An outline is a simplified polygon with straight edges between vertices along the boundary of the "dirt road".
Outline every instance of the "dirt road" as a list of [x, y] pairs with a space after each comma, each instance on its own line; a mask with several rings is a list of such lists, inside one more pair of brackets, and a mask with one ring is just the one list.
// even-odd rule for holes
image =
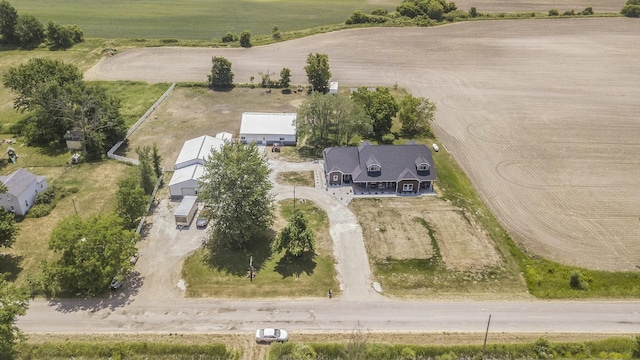
[[637, 205], [640, 201], [640, 125], [637, 120], [640, 104], [640, 73], [639, 54], [640, 22], [626, 18], [594, 18], [586, 19], [524, 20], [463, 23], [434, 28], [360, 29], [327, 34], [250, 49], [157, 48], [132, 49], [102, 61], [86, 73], [86, 79], [162, 81], [204, 81], [210, 69], [212, 56], [223, 56], [232, 61], [236, 82], [248, 82], [250, 76], [287, 67], [292, 69], [292, 83], [307, 83], [303, 69], [307, 54], [316, 52], [329, 54], [332, 75], [342, 86], [365, 85], [395, 85], [408, 88], [415, 96], [429, 97], [438, 104], [435, 128], [447, 151], [452, 152], [492, 210], [517, 241], [531, 252], [559, 261], [596, 269], [635, 270], [640, 263], [640, 225]]

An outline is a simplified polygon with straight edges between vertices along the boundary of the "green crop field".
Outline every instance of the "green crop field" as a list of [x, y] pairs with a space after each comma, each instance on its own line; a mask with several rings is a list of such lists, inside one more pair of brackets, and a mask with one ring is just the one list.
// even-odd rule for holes
[[32, 15], [45, 23], [50, 20], [62, 24], [77, 24], [83, 29], [86, 37], [109, 38], [135, 38], [158, 39], [166, 38], [187, 39], [219, 39], [229, 31], [239, 34], [242, 30], [250, 30], [254, 35], [263, 34], [270, 34], [273, 27], [278, 26], [282, 32], [305, 29], [318, 26], [341, 23], [355, 10], [369, 12], [378, 6], [392, 11], [400, 1], [388, 0], [377, 1], [373, 4], [366, 0], [150, 0], [143, 1], [139, 0], [61, 0], [53, 2], [49, 0], [9, 0], [19, 14]]

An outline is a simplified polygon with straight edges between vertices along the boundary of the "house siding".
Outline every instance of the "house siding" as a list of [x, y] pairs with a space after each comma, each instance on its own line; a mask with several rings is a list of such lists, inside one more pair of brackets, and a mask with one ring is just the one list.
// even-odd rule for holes
[[30, 184], [23, 190], [21, 194], [12, 194], [10, 190], [7, 194], [0, 194], [0, 206], [7, 210], [17, 215], [25, 215], [32, 206], [38, 193], [44, 191], [48, 186], [46, 180], [37, 181], [37, 177], [34, 177]]

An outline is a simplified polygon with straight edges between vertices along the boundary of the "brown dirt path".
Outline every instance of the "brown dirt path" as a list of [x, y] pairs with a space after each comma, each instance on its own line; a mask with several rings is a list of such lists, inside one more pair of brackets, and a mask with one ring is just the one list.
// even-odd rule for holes
[[585, 19], [524, 20], [463, 23], [433, 28], [361, 29], [326, 34], [250, 49], [155, 48], [133, 49], [104, 60], [87, 72], [86, 79], [165, 81], [205, 81], [212, 55], [223, 56], [232, 61], [236, 82], [248, 82], [250, 76], [287, 67], [292, 69], [292, 83], [306, 83], [303, 67], [308, 53], [328, 53], [334, 80], [343, 85], [396, 85], [408, 88], [413, 94], [435, 100], [438, 106], [435, 128], [447, 151], [451, 151], [491, 209], [520, 244], [532, 252], [555, 260], [596, 269], [635, 270], [640, 263], [640, 226], [638, 206], [640, 199], [640, 127], [637, 118], [640, 107], [640, 69], [639, 58], [640, 21], [626, 18], [591, 18]]

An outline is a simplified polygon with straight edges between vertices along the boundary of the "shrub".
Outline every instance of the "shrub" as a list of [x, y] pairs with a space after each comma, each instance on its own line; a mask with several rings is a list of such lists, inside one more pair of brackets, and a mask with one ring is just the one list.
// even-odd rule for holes
[[238, 37], [233, 33], [232, 32], [228, 32], [225, 36], [222, 37], [222, 42], [225, 43], [234, 42], [238, 40]]
[[589, 288], [588, 280], [585, 279], [581, 272], [577, 271], [575, 271], [571, 274], [570, 279], [570, 285], [572, 289], [577, 290], [588, 290]]
[[401, 350], [400, 359], [403, 360], [415, 360], [416, 358], [416, 354], [414, 350], [408, 347], [406, 347]]
[[369, 16], [361, 11], [360, 10], [356, 10], [345, 20], [345, 24], [347, 25], [358, 24], [367, 23], [369, 20]]
[[569, 11], [566, 11], [562, 14], [565, 16], [573, 16], [575, 15], [575, 11], [573, 9]]
[[243, 30], [240, 35], [240, 45], [243, 47], [251, 47], [251, 32], [248, 30]]
[[622, 8], [621, 12], [624, 16], [636, 18], [640, 17], [640, 5], [626, 5]]
[[56, 193], [56, 188], [53, 186], [51, 186], [36, 195], [36, 198], [34, 203], [35, 205], [44, 204], [50, 204], [54, 201]]
[[592, 7], [588, 7], [584, 9], [581, 13], [581, 15], [593, 15], [594, 13]]
[[632, 350], [632, 358], [636, 359], [640, 359], [640, 335], [636, 335], [635, 337], [635, 341], [634, 346]]
[[383, 16], [387, 16], [388, 14], [387, 10], [386, 10], [382, 8], [376, 8], [371, 11], [371, 15]]
[[281, 33], [278, 27], [276, 26], [274, 26], [272, 30], [272, 38], [277, 40], [281, 38]]
[[533, 349], [532, 349], [537, 358], [542, 359], [549, 359], [553, 358], [553, 351], [551, 345], [547, 339], [543, 338], [540, 338], [535, 341], [533, 345]]
[[550, 9], [548, 13], [549, 16], [558, 16], [559, 14], [559, 13], [558, 9]]
[[26, 216], [26, 217], [31, 218], [40, 218], [49, 215], [55, 206], [50, 204], [37, 204], [39, 205], [34, 205], [29, 211]]
[[388, 133], [388, 134], [383, 135], [381, 139], [381, 143], [386, 144], [391, 144], [394, 142], [395, 138], [395, 137], [392, 133]]

